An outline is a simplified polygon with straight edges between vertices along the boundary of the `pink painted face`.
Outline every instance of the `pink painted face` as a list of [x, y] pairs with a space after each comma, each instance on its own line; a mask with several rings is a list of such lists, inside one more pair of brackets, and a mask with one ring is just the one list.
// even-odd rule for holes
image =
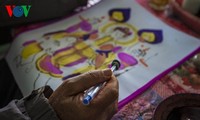
[[132, 66], [136, 65], [138, 63], [136, 59], [132, 56], [126, 53], [122, 52], [120, 52], [119, 54], [118, 52], [118, 57], [121, 61], [122, 63], [122, 67], [121, 68], [125, 67]]
[[45, 55], [41, 57], [37, 62], [37, 67], [40, 71], [44, 73], [49, 74], [52, 76], [57, 77], [62, 77], [62, 73], [63, 73], [60, 69], [51, 62], [52, 57], [50, 56]]

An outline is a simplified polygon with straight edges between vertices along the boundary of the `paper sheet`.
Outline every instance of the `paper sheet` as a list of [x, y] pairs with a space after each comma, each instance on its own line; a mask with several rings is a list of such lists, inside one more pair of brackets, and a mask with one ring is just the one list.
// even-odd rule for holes
[[200, 40], [184, 33], [178, 31], [168, 26], [139, 5], [136, 1], [132, 0], [105, 0], [89, 9], [70, 17], [40, 28], [25, 32], [16, 37], [8, 54], [6, 59], [16, 80], [24, 96], [28, 94], [33, 90], [46, 84], [50, 85], [55, 90], [65, 79], [91, 70], [107, 68], [114, 59], [118, 59], [122, 65], [116, 73], [118, 75], [119, 85], [119, 102], [132, 95], [142, 92], [147, 84], [153, 84], [152, 80], [156, 80], [161, 75], [184, 59], [185, 59], [200, 48]]

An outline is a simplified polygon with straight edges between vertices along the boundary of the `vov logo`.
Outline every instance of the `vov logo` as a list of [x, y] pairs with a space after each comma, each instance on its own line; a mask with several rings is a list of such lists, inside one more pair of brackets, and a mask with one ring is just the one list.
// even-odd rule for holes
[[31, 5], [23, 5], [19, 6], [13, 5], [6, 5], [5, 7], [9, 16], [9, 17], [13, 17], [13, 16], [18, 18], [21, 17], [28, 17], [29, 12], [31, 8]]

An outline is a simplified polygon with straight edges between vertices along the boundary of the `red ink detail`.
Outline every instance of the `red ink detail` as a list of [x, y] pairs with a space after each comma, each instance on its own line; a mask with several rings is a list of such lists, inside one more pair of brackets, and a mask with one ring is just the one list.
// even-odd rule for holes
[[147, 63], [143, 60], [145, 59], [139, 59], [140, 62], [146, 67], [148, 67]]

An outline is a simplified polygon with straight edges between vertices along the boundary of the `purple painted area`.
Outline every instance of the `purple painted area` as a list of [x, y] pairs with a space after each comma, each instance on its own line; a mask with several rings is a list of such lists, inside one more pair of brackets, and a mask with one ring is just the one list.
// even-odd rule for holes
[[41, 68], [49, 73], [58, 74], [62, 74], [63, 72], [58, 68], [51, 63], [51, 56], [47, 56], [41, 60], [39, 64]]
[[71, 46], [70, 47], [66, 47], [58, 50], [54, 52], [53, 56], [54, 56], [60, 53], [61, 52], [68, 50], [74, 47]]
[[92, 25], [88, 22], [86, 20], [82, 20], [84, 21], [80, 22], [80, 24], [79, 24], [81, 29], [85, 31], [91, 31], [92, 29]]
[[72, 33], [78, 30], [79, 28], [79, 24], [77, 24], [72, 26], [71, 26], [66, 29], [65, 31], [69, 33]]
[[123, 64], [121, 64], [119, 69], [121, 70], [125, 68], [125, 65]]
[[136, 65], [138, 63], [136, 59], [132, 56], [126, 53], [122, 52], [120, 53], [118, 53], [118, 58], [122, 61], [126, 63], [131, 66]]
[[98, 30], [94, 30], [89, 34], [97, 34], [98, 32]]
[[78, 64], [85, 62], [87, 59], [88, 58], [82, 58], [78, 60], [69, 64], [65, 65], [65, 67], [71, 67]]
[[154, 42], [150, 42], [146, 41], [146, 42], [154, 44], [161, 43], [163, 40], [163, 34], [162, 30], [155, 30], [151, 29], [153, 30], [149, 29], [143, 29], [138, 31], [138, 34], [140, 37], [143, 32], [147, 32], [148, 33], [149, 32], [154, 33], [155, 37], [155, 38]]
[[116, 53], [118, 51], [122, 49], [122, 47], [120, 46], [116, 46], [118, 47], [114, 47], [112, 50], [112, 52]]
[[150, 87], [151, 86], [157, 81], [159, 80], [164, 76], [175, 69], [181, 64], [182, 64], [187, 60], [196, 54], [200, 52], [200, 47], [199, 47], [190, 54], [185, 57], [177, 63], [175, 64], [171, 67], [167, 69], [166, 70], [155, 77], [142, 87], [136, 91], [126, 98], [119, 102], [118, 107], [120, 109], [124, 106], [129, 102], [135, 98]]
[[28, 41], [24, 43], [23, 42], [23, 46], [26, 46], [30, 44], [38, 42], [35, 40], [30, 40], [32, 41]]

